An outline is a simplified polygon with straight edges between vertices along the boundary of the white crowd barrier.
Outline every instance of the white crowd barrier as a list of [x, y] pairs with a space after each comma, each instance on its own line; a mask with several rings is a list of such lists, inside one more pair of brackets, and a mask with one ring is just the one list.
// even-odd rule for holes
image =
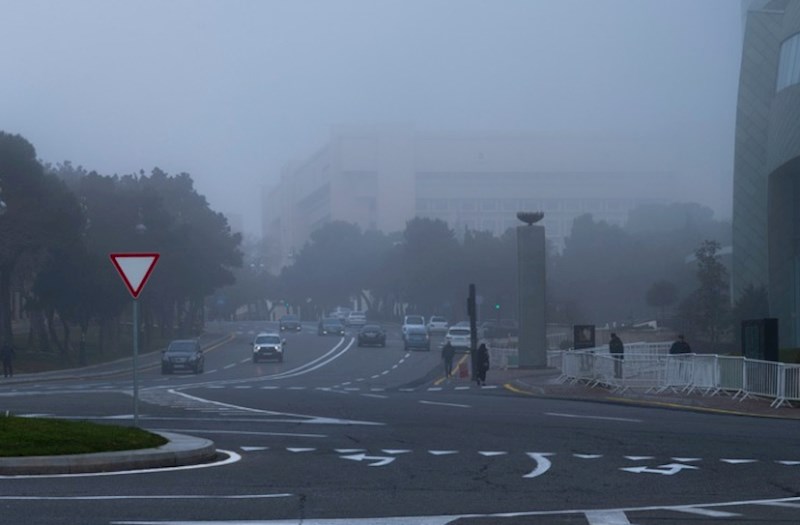
[[772, 398], [771, 406], [778, 407], [793, 402], [800, 402], [800, 365], [756, 360], [739, 357], [691, 354], [669, 355], [670, 342], [664, 343], [637, 343], [626, 345], [622, 360], [608, 353], [608, 346], [582, 350], [560, 351], [560, 357], [554, 351], [548, 352], [548, 365], [555, 366], [560, 363], [562, 381], [576, 383], [581, 382], [593, 387], [601, 385], [621, 391], [638, 388], [656, 392], [668, 391], [687, 394], [698, 393], [705, 395], [731, 395], [735, 399], [742, 400], [749, 397]]

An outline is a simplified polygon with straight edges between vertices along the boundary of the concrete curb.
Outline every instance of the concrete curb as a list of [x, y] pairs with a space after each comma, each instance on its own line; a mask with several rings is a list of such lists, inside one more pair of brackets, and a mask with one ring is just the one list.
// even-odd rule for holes
[[0, 458], [0, 475], [47, 475], [121, 471], [172, 467], [204, 463], [213, 460], [216, 456], [216, 448], [214, 442], [206, 439], [168, 432], [153, 432], [170, 440], [167, 444], [157, 448], [123, 451], [55, 456], [39, 456]]

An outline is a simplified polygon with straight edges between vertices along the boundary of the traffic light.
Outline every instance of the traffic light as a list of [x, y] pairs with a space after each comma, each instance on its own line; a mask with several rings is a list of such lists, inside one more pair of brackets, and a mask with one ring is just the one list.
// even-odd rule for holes
[[501, 309], [501, 305], [498, 303], [496, 303], [495, 306], [495, 310], [499, 310]]

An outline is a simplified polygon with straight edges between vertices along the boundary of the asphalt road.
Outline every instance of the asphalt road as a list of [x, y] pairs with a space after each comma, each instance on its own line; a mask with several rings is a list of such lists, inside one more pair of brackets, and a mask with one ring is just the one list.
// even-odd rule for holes
[[[312, 324], [299, 333], [287, 334], [287, 354], [284, 363], [252, 363], [249, 343], [256, 332], [275, 325], [252, 322], [220, 325], [206, 356], [205, 374], [161, 376], [156, 355], [141, 359], [139, 421], [144, 428], [177, 432], [213, 439], [220, 451], [217, 463], [188, 468], [98, 475], [0, 478], [0, 513], [3, 523], [106, 524], [172, 523], [437, 524], [578, 524], [607, 525], [800, 523], [800, 426], [798, 422], [525, 397], [493, 384], [481, 390], [463, 381], [433, 383], [441, 374], [438, 352], [404, 352], [398, 329], [390, 329], [387, 348], [358, 348], [351, 337], [318, 337]], [[131, 374], [125, 362], [109, 366], [0, 383], [0, 408], [19, 414], [84, 419], [120, 424], [132, 424]]]

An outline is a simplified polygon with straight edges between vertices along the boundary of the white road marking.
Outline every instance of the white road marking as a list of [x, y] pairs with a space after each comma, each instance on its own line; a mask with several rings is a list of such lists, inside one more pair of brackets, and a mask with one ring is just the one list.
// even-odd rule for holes
[[375, 392], [382, 392], [386, 390], [385, 388], [370, 388], [370, 391]]
[[777, 461], [777, 463], [788, 466], [795, 466], [800, 465], [800, 461]]
[[379, 394], [364, 393], [360, 395], [363, 397], [366, 397], [380, 399], [388, 399], [388, 396]]
[[398, 368], [398, 364], [394, 364], [396, 365], [393, 365], [391, 369], [393, 370]]
[[[340, 357], [345, 353], [351, 349], [355, 340], [351, 338], [349, 343], [340, 351], [326, 360], [322, 361], [315, 365], [297, 372], [281, 374], [273, 376], [267, 376], [272, 379], [285, 379], [300, 376], [318, 369], [332, 362]], [[344, 341], [344, 337], [340, 342], [340, 344]], [[338, 348], [338, 344], [335, 348]]]
[[[212, 429], [192, 429], [191, 433], [218, 434], [253, 435], [260, 436], [292, 437], [315, 438], [327, 438], [329, 435], [321, 434], [299, 433], [271, 432], [251, 431], [218, 430]], [[162, 431], [175, 432], [177, 429], [151, 429], [157, 431]]]
[[375, 461], [369, 464], [370, 467], [383, 466], [387, 465], [393, 462], [397, 457], [377, 456], [369, 456], [363, 453], [358, 454], [350, 455], [339, 456], [343, 459], [346, 459], [354, 461]]
[[603, 457], [603, 455], [599, 454], [573, 454], [574, 457], [581, 459], [598, 459]]
[[287, 447], [286, 450], [294, 453], [311, 452], [316, 450], [316, 448], [299, 448]]
[[242, 446], [240, 447], [243, 451], [247, 452], [256, 451], [262, 451], [270, 449], [268, 448], [270, 447], [252, 446]]
[[545, 415], [550, 416], [567, 418], [584, 419], [603, 420], [612, 421], [629, 422], [642, 423], [642, 420], [638, 419], [625, 418], [613, 417], [599, 416], [577, 415], [573, 414], [561, 413], [546, 412]]
[[444, 406], [462, 408], [471, 408], [470, 405], [451, 403], [439, 402], [420, 400], [419, 403], [422, 404], [431, 405]]
[[441, 391], [444, 389], [441, 387], [430, 387], [426, 390], [431, 391]]
[[41, 475], [16, 475], [0, 476], [0, 479], [26, 479], [33, 478], [37, 479], [50, 478], [88, 477], [105, 476], [111, 476], [135, 474], [142, 474], [160, 472], [191, 470], [228, 465], [237, 462], [241, 460], [241, 456], [232, 451], [218, 449], [217, 451], [227, 455], [227, 458], [216, 462], [196, 465], [188, 465], [172, 467], [107, 472], [85, 473]]
[[250, 361], [250, 358], [247, 358], [242, 360], [238, 363], [242, 364], [247, 363]]
[[654, 459], [654, 457], [652, 456], [624, 456], [625, 458], [631, 461], [640, 461]]
[[340, 385], [342, 386], [347, 386], [351, 384], [353, 382], [347, 381], [349, 382], [345, 382]]
[[365, 451], [365, 449], [335, 449], [335, 451], [339, 454], [351, 454]]
[[264, 386], [260, 387], [261, 389], [268, 390], [276, 390], [280, 388], [279, 386], [267, 385], [269, 386]]
[[482, 385], [481, 388], [484, 389], [497, 389], [498, 387], [498, 385]]
[[536, 468], [529, 473], [523, 476], [523, 478], [534, 478], [539, 476], [543, 474], [549, 470], [552, 464], [547, 458], [547, 456], [552, 456], [552, 453], [548, 453], [528, 452], [527, 455], [537, 463]]
[[785, 508], [800, 509], [800, 503], [777, 502], [769, 502], [765, 503], [759, 503], [759, 505], [779, 507]]
[[223, 370], [226, 370], [234, 367], [238, 365], [236, 363], [232, 363], [232, 364], [227, 365], [223, 367]]
[[240, 385], [233, 388], [238, 389], [249, 389], [253, 388], [252, 385]]
[[454, 388], [456, 389], [454, 390], [468, 390], [472, 388], [469, 386], [459, 386]]
[[300, 390], [304, 390], [307, 388], [303, 386], [291, 386], [286, 389], [291, 390], [296, 390], [294, 391]]
[[380, 373], [381, 376], [389, 374], [391, 372], [388, 370], [386, 370]]
[[395, 455], [402, 454], [410, 453], [411, 451], [412, 450], [404, 449], [382, 449], [383, 453]]
[[591, 511], [584, 514], [589, 525], [631, 525], [624, 512], [623, 511]]
[[725, 463], [732, 464], [741, 464], [754, 463], [758, 461], [757, 459], [721, 459], [720, 461]]
[[416, 390], [413, 388], [400, 388], [399, 391], [404, 392], [413, 392]]
[[430, 450], [428, 451], [431, 455], [438, 456], [449, 455], [458, 454], [458, 451], [454, 450]]
[[362, 389], [359, 387], [347, 387], [349, 388], [345, 388], [344, 390], [350, 392], [359, 391]]
[[380, 374], [377, 374], [370, 377], [373, 379], [376, 379], [380, 377]]
[[691, 458], [675, 457], [671, 457], [672, 460], [677, 462], [686, 463], [702, 461], [702, 459], [700, 458]]
[[486, 457], [491, 457], [505, 455], [509, 453], [505, 451], [478, 451], [479, 454]]
[[619, 469], [621, 470], [633, 473], [646, 473], [666, 475], [673, 475], [684, 470], [699, 470], [699, 467], [676, 463], [657, 466], [659, 467], [651, 468], [646, 466], [628, 467]]
[[741, 516], [741, 514], [729, 512], [713, 510], [696, 507], [674, 507], [670, 510], [703, 516], [717, 518], [721, 518], [736, 517]]

